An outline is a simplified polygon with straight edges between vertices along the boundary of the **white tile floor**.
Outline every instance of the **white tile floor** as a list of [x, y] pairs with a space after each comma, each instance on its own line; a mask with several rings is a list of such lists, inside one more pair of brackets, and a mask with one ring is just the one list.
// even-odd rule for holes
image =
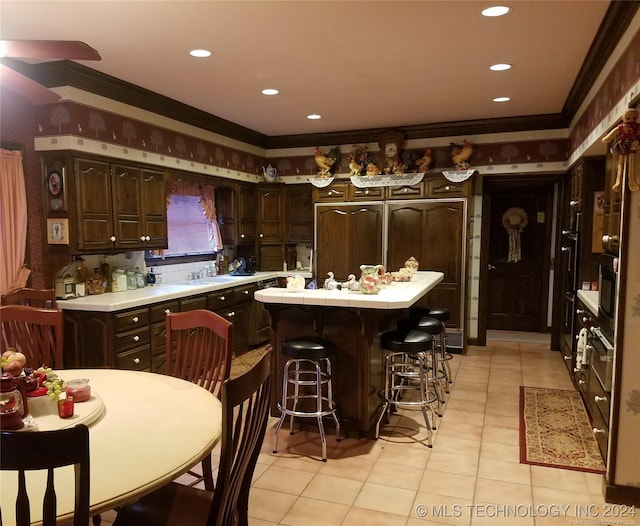
[[[452, 361], [454, 380], [430, 450], [421, 441], [426, 436], [421, 412], [399, 411], [384, 428], [379, 441], [349, 438], [336, 443], [334, 436], [328, 435], [328, 463], [321, 462], [319, 433], [300, 432], [290, 436], [284, 429], [279, 438], [279, 454], [272, 454], [274, 418], [270, 419], [268, 432], [256, 469], [250, 496], [249, 513], [251, 526], [275, 525], [302, 526], [338, 525], [433, 526], [446, 524], [461, 526], [503, 525], [516, 526], [568, 526], [575, 523], [581, 505], [594, 504], [602, 510], [602, 475], [519, 464], [519, 385], [569, 389], [573, 387], [559, 353], [550, 351], [548, 343], [499, 342], [491, 338], [486, 347], [471, 347], [465, 356], [456, 355]], [[103, 524], [108, 524], [114, 515], [105, 513]], [[532, 339], [523, 334], [520, 339]]]

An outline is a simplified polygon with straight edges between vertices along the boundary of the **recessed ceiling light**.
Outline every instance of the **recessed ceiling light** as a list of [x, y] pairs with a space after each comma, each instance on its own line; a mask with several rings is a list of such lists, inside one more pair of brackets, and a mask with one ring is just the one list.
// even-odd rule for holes
[[262, 94], [267, 95], [277, 95], [279, 92], [279, 90], [272, 88], [267, 88], [262, 90]]
[[492, 99], [493, 101], [494, 102], [499, 103], [503, 102], [507, 102], [511, 100], [510, 97], [502, 96], [504, 97], [497, 97]]
[[486, 17], [496, 17], [504, 15], [510, 12], [510, 8], [506, 6], [493, 6], [482, 10], [481, 14]]
[[307, 119], [312, 120], [316, 120], [321, 119], [321, 115], [317, 114], [311, 114], [307, 116]]
[[189, 51], [189, 54], [194, 57], [199, 58], [205, 58], [210, 56], [213, 54], [209, 51], [204, 49], [194, 49]]
[[504, 63], [501, 63], [497, 64], [491, 65], [489, 69], [493, 71], [503, 71], [511, 69], [512, 65]]

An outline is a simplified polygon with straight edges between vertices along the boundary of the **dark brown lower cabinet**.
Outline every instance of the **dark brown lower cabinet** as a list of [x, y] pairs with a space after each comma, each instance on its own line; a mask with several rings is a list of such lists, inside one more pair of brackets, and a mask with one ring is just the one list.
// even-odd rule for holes
[[64, 310], [65, 340], [65, 368], [76, 368], [106, 367], [164, 372], [166, 347], [165, 317], [168, 312], [183, 312], [199, 309], [208, 309], [218, 313], [233, 324], [233, 352], [236, 356], [244, 353], [252, 346], [269, 340], [269, 320], [257, 317], [254, 312], [254, 299], [255, 283], [206, 293], [117, 312], [101, 312]]

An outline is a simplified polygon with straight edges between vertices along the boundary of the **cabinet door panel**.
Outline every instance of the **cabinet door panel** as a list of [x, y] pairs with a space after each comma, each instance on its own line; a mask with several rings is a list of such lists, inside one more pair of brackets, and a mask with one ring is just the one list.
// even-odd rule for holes
[[413, 256], [418, 260], [421, 269], [444, 272], [444, 280], [424, 299], [428, 304], [444, 307], [450, 309], [450, 320], [448, 325], [461, 328], [463, 312], [462, 308], [463, 274], [463, 254], [466, 241], [465, 209], [463, 201], [439, 201], [433, 200], [423, 202], [390, 204], [388, 211], [388, 268], [392, 271], [403, 266], [408, 257]]
[[258, 196], [259, 226], [259, 239], [261, 243], [279, 243], [283, 241], [283, 232], [282, 228], [284, 223], [282, 219], [284, 188], [276, 189], [258, 189]]
[[382, 247], [383, 205], [332, 205], [318, 207], [316, 217], [317, 271], [317, 275], [322, 281], [326, 278], [327, 272], [332, 271], [338, 281], [344, 281], [352, 273], [359, 277], [360, 273], [359, 267], [363, 264], [381, 264], [383, 259]]
[[78, 246], [79, 250], [96, 250], [113, 248], [113, 243], [110, 239], [113, 234], [113, 221], [110, 167], [108, 163], [93, 160], [77, 159], [75, 165], [76, 191], [77, 198]]
[[112, 183], [114, 204], [114, 215], [116, 234], [116, 246], [120, 248], [135, 249], [141, 247], [143, 243], [141, 236], [143, 235], [141, 222], [140, 207], [142, 200], [141, 173], [139, 169], [133, 167], [120, 165], [113, 165]]
[[313, 211], [312, 192], [309, 185], [288, 185], [286, 192], [286, 209], [287, 221], [289, 228], [287, 239], [288, 243], [311, 243], [313, 238]]
[[158, 172], [143, 170], [141, 178], [142, 196], [142, 202], [143, 234], [145, 235], [144, 248], [167, 248], [168, 244], [167, 224], [166, 215], [167, 211], [166, 190], [166, 186], [163, 174]]
[[253, 187], [240, 187], [238, 197], [239, 229], [239, 235], [238, 244], [251, 244], [255, 243], [256, 237], [256, 211], [255, 192]]
[[360, 264], [383, 264], [382, 246], [383, 209], [381, 205], [367, 207], [361, 206], [349, 211], [349, 228], [348, 247], [349, 258], [347, 275], [341, 276], [336, 274], [337, 279], [346, 279], [350, 273], [360, 277]]

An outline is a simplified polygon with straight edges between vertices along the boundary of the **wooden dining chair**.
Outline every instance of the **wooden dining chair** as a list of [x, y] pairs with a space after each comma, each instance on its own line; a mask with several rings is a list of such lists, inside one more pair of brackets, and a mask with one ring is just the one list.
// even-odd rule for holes
[[134, 504], [119, 510], [113, 526], [164, 526], [177, 525], [202, 526], [248, 526], [248, 504], [251, 482], [266, 430], [269, 412], [271, 383], [270, 366], [272, 351], [270, 346], [253, 367], [241, 375], [225, 380], [222, 389], [222, 408], [223, 416], [220, 464], [214, 492], [203, 490], [173, 482], [142, 498]]
[[25, 287], [17, 289], [2, 295], [0, 298], [0, 305], [24, 305], [28, 306], [54, 309], [57, 308], [55, 289], [37, 289]]
[[63, 350], [63, 311], [59, 309], [48, 309], [19, 305], [2, 305], [0, 309], [0, 322], [1, 330], [0, 349], [3, 353], [11, 346], [26, 356], [27, 360], [26, 365], [35, 369], [43, 365], [56, 369], [64, 369]]
[[[25, 473], [36, 470], [47, 470], [47, 482], [42, 505], [42, 526], [55, 526], [57, 521], [57, 495], [62, 492], [61, 483], [56, 485], [56, 468], [73, 465], [75, 477], [73, 526], [88, 526], [90, 513], [90, 472], [89, 431], [86, 425], [79, 424], [74, 427], [55, 431], [22, 432], [0, 431], [0, 470], [17, 471], [17, 493], [15, 509], [15, 526], [29, 526], [31, 522], [31, 506], [35, 506], [34, 497], [36, 493], [30, 476]], [[11, 489], [3, 487], [3, 493]], [[2, 523], [2, 513], [0, 509], [0, 523]]]
[[[166, 315], [166, 374], [198, 384], [219, 398], [222, 382], [228, 378], [230, 373], [232, 345], [232, 324], [214, 312], [202, 309]], [[202, 460], [202, 475], [190, 469], [187, 473], [195, 478], [190, 485], [195, 485], [203, 481], [207, 490], [213, 491], [213, 478], [211, 454]]]

